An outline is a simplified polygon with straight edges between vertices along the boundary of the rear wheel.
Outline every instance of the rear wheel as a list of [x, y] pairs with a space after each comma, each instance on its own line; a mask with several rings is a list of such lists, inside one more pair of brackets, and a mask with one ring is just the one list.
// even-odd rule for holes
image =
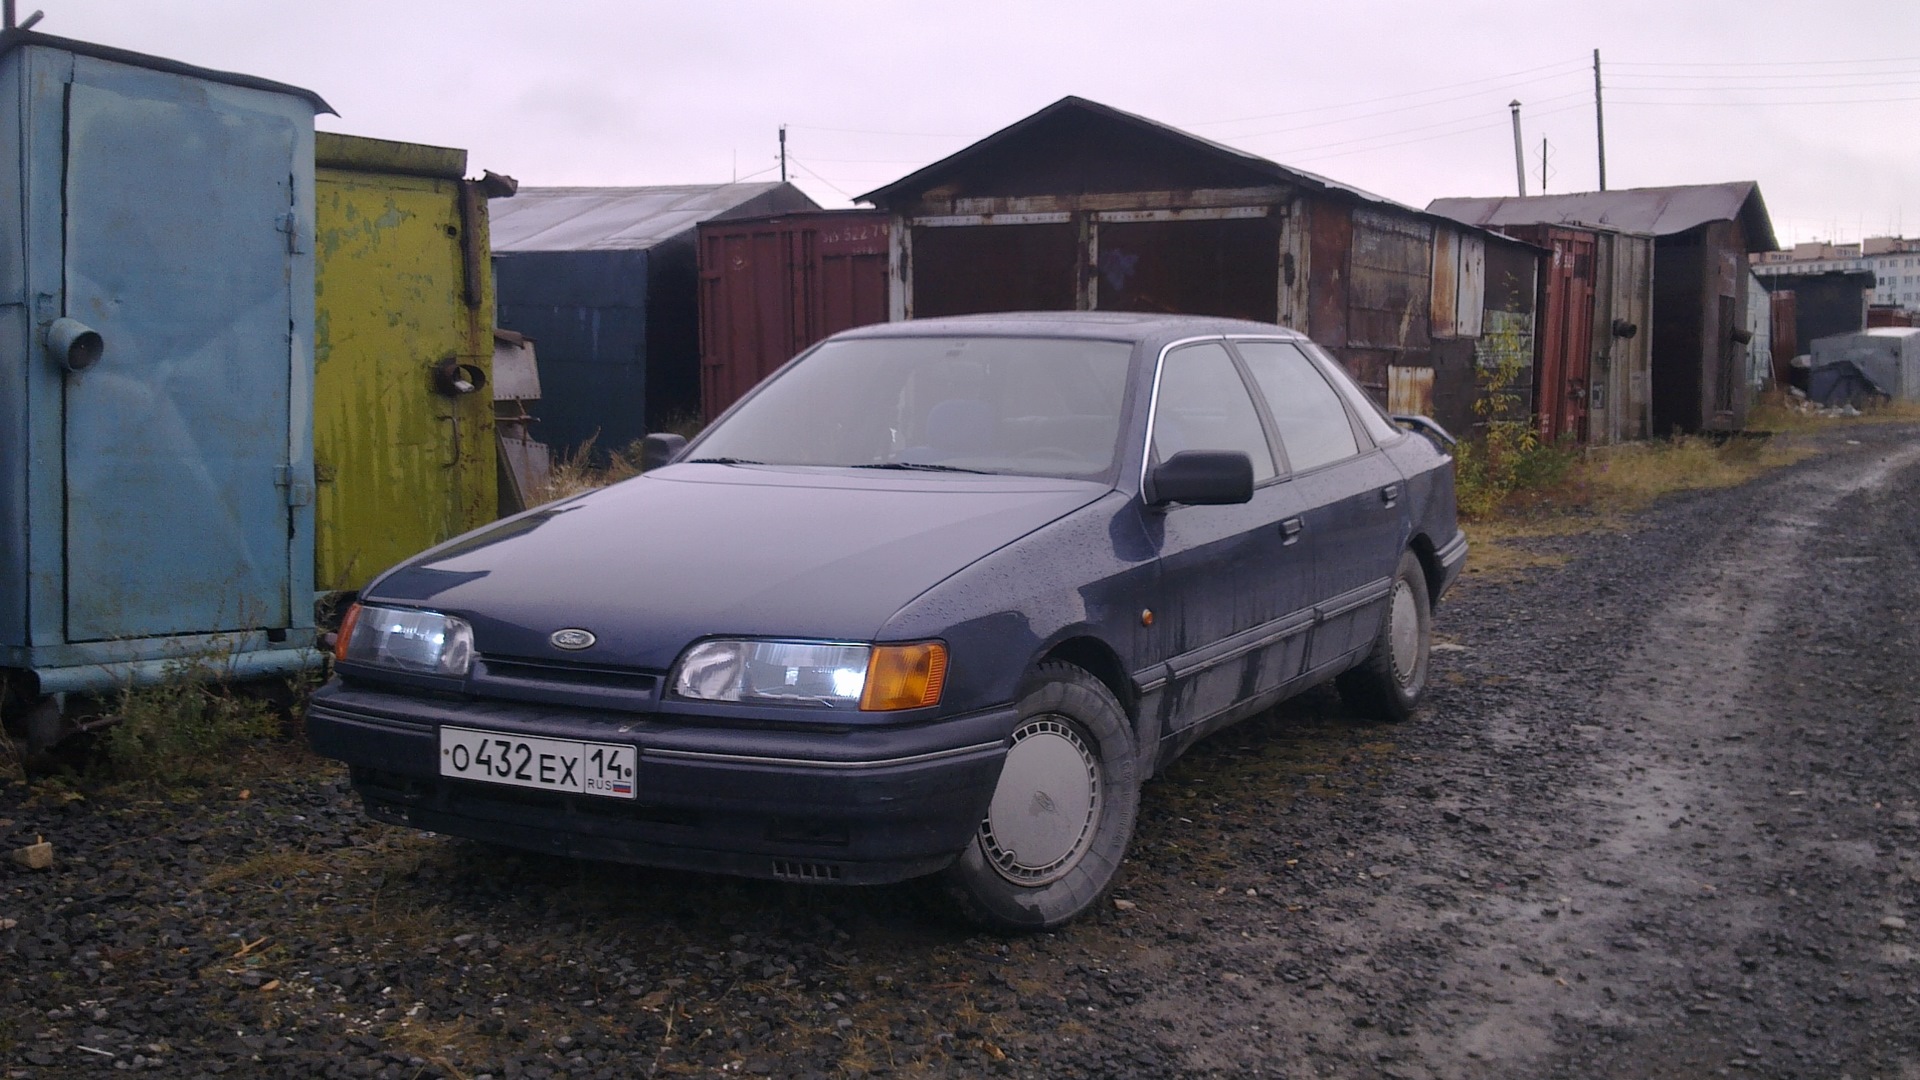
[[1125, 713], [1107, 687], [1078, 666], [1049, 661], [1019, 703], [1019, 719], [987, 814], [961, 856], [944, 874], [945, 884], [970, 919], [995, 930], [1030, 931], [1061, 925], [1093, 906], [1110, 888], [1132, 835], [1140, 797], [1135, 748]]
[[1412, 715], [1426, 689], [1429, 672], [1431, 608], [1424, 568], [1412, 551], [1406, 551], [1400, 558], [1385, 614], [1371, 653], [1359, 666], [1339, 676], [1335, 683], [1348, 706], [1370, 719], [1399, 723]]

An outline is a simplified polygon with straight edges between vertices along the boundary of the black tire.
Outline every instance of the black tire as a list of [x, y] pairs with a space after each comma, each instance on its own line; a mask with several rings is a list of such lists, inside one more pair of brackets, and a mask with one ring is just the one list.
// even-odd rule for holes
[[[1371, 653], [1361, 664], [1337, 677], [1336, 686], [1348, 706], [1368, 719], [1387, 722], [1401, 722], [1413, 715], [1428, 685], [1430, 666], [1431, 626], [1431, 603], [1424, 568], [1415, 554], [1408, 550], [1401, 555], [1392, 590]], [[1402, 634], [1400, 648], [1396, 650], [1396, 637]]]
[[961, 855], [942, 875], [942, 883], [969, 919], [991, 930], [1027, 933], [1061, 925], [1097, 904], [1111, 886], [1131, 840], [1138, 809], [1140, 788], [1134, 739], [1125, 713], [1107, 686], [1077, 666], [1060, 662], [1043, 663], [1018, 704], [1020, 720], [988, 814]]

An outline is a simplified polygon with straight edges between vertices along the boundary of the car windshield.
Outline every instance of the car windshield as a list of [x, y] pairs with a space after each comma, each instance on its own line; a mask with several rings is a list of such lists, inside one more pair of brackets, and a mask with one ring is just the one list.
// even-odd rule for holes
[[911, 469], [1083, 477], [1099, 476], [1114, 467], [1132, 347], [1128, 343], [1096, 340], [984, 337], [870, 338], [827, 342], [762, 388], [697, 443], [687, 461]]

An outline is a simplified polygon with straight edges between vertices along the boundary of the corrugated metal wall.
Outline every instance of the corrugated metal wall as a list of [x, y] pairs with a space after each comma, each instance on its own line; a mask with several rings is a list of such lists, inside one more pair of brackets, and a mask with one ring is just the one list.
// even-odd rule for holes
[[[316, 588], [326, 591], [357, 591], [375, 574], [408, 556], [498, 516], [492, 401], [484, 382], [491, 374], [493, 301], [484, 201], [463, 179], [465, 152], [324, 134], [317, 137], [316, 209], [317, 323], [315, 347]], [[468, 366], [483, 377], [470, 393], [436, 380], [436, 369], [448, 362]]]
[[844, 211], [703, 223], [699, 231], [700, 269], [701, 411], [710, 421], [787, 360], [815, 342], [839, 330], [887, 320], [889, 219], [881, 211]]
[[501, 325], [537, 342], [543, 396], [532, 433], [563, 457], [592, 438], [600, 448], [623, 448], [646, 433], [649, 251], [642, 250], [513, 253], [494, 255]]

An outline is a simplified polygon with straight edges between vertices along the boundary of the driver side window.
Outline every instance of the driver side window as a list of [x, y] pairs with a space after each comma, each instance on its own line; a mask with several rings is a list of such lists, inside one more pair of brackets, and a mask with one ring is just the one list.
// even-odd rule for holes
[[1245, 451], [1251, 459], [1255, 485], [1276, 476], [1273, 454], [1247, 388], [1231, 356], [1222, 344], [1209, 342], [1179, 348], [1166, 355], [1160, 375], [1151, 446], [1153, 456], [1161, 462], [1184, 450]]

